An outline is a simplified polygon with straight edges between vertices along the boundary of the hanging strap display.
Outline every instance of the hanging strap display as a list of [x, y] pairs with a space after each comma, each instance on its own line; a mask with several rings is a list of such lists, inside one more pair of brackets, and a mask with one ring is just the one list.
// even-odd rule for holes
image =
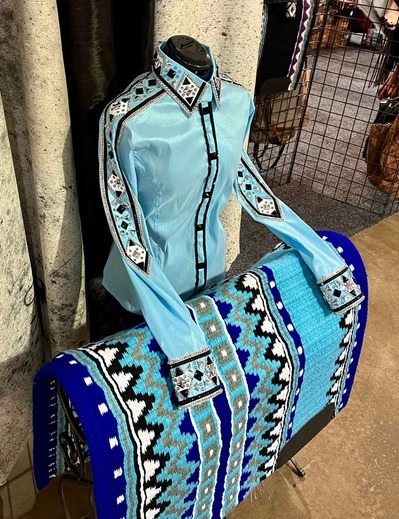
[[[250, 135], [250, 140], [254, 145], [253, 154], [254, 160], [260, 169], [264, 172], [276, 167], [284, 151], [286, 144], [293, 138], [300, 127], [305, 127], [308, 123], [310, 119], [309, 111], [306, 106], [306, 102], [308, 94], [309, 76], [309, 70], [304, 70], [300, 83], [294, 90], [270, 96], [257, 96], [255, 100], [256, 107]], [[269, 149], [269, 145], [279, 146], [278, 153], [272, 164], [265, 170], [264, 163], [265, 152]]]

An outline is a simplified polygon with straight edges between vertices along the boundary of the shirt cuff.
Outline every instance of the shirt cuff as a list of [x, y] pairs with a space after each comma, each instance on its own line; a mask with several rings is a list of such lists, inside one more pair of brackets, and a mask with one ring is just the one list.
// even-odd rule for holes
[[216, 365], [213, 357], [209, 349], [205, 348], [191, 354], [180, 357], [169, 362], [174, 389], [177, 397], [177, 404], [179, 408], [184, 409], [193, 406], [210, 399], [221, 393], [222, 389], [220, 384]]
[[325, 300], [329, 305], [331, 309], [334, 313], [341, 313], [350, 309], [359, 304], [364, 300], [364, 296], [351, 271], [346, 265], [343, 268], [318, 282], [318, 284]]

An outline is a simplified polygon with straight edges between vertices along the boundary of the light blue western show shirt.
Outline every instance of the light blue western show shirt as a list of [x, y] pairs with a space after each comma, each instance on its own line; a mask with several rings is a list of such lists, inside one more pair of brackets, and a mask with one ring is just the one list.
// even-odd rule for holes
[[183, 301], [224, 278], [226, 234], [218, 217], [234, 189], [239, 201], [255, 220], [265, 225], [283, 241], [298, 251], [314, 275], [332, 312], [341, 312], [362, 301], [360, 290], [342, 259], [305, 223], [271, 192], [243, 149], [254, 111], [254, 104], [248, 91], [218, 70], [211, 54], [212, 67], [208, 78], [204, 80], [171, 59], [163, 52], [161, 44], [156, 51], [151, 72], [140, 76], [106, 108], [102, 116], [99, 150], [101, 188], [104, 206], [114, 241], [104, 272], [103, 285], [129, 312], [142, 313], [155, 338], [168, 358], [179, 407], [186, 407], [216, 395], [221, 391], [216, 367], [202, 332], [191, 316]]

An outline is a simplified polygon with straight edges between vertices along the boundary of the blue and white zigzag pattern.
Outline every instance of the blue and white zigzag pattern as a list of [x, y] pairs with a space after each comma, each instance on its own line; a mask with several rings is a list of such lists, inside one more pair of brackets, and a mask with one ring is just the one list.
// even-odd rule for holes
[[[94, 477], [97, 519], [163, 519], [173, 517], [203, 519], [222, 518], [276, 468], [280, 451], [289, 440], [296, 422], [303, 423], [302, 410], [309, 407], [301, 390], [306, 378], [306, 366], [323, 338], [316, 329], [311, 332], [312, 341], [304, 341], [299, 332], [304, 326], [290, 315], [290, 298], [302, 284], [311, 282], [298, 255], [288, 248], [274, 254], [283, 254], [294, 280], [289, 288], [279, 281], [279, 261], [266, 263], [224, 282], [190, 302], [189, 307], [194, 318], [203, 330], [220, 372], [223, 394], [187, 410], [179, 410], [171, 403], [167, 360], [145, 325], [117, 335], [103, 342], [61, 354], [41, 369], [35, 379], [34, 394], [35, 475], [39, 489], [64, 469], [56, 439], [66, 424], [58, 405], [56, 379], [70, 400], [86, 435]], [[337, 337], [330, 359], [337, 359], [328, 370], [325, 366], [314, 383], [330, 388], [314, 405], [314, 414], [333, 401], [337, 413], [347, 403], [362, 340], [366, 307], [364, 302], [361, 309], [352, 309], [343, 315], [329, 317], [329, 337]], [[353, 270], [363, 276], [361, 262], [348, 241], [341, 251]], [[319, 295], [307, 305], [308, 311], [325, 303]], [[365, 280], [358, 280], [366, 291]]]

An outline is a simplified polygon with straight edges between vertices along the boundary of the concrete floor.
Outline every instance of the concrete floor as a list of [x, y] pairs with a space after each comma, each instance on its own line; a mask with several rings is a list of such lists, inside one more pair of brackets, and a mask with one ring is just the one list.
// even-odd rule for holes
[[[353, 238], [363, 257], [368, 272], [370, 288], [370, 311], [363, 350], [351, 399], [347, 408], [298, 454], [297, 460], [307, 471], [303, 479], [297, 477], [287, 465], [261, 484], [252, 495], [229, 515], [229, 519], [399, 519], [399, 386], [397, 373], [399, 369], [399, 283], [398, 278], [399, 252], [399, 213], [357, 234]], [[63, 519], [55, 481], [36, 496], [32, 481], [30, 451], [29, 447], [15, 468], [9, 486], [0, 488], [0, 519]], [[67, 482], [66, 493], [72, 519], [94, 519], [88, 490]]]
[[354, 236], [353, 240], [362, 255], [368, 273], [370, 293], [369, 317], [362, 354], [351, 399], [346, 409], [297, 455], [297, 460], [306, 470], [305, 478], [298, 478], [287, 465], [262, 484], [253, 496], [238, 506], [229, 519], [381, 519], [399, 519], [399, 384], [398, 380], [399, 356], [399, 213]]
[[[274, 188], [285, 183], [292, 173], [291, 181], [298, 183], [312, 191], [354, 205], [371, 212], [387, 215], [399, 211], [399, 199], [395, 200], [372, 185], [367, 178], [367, 166], [363, 156], [366, 137], [377, 114], [379, 104], [376, 95], [376, 88], [370, 80], [377, 66], [378, 52], [355, 45], [346, 46], [322, 49], [318, 57], [309, 96], [309, 121], [299, 135], [297, 150], [294, 157], [296, 138], [291, 138], [276, 168], [269, 169], [278, 153], [278, 147], [260, 144], [262, 170], [269, 185]], [[310, 71], [313, 66], [314, 57], [308, 56], [308, 65]], [[253, 147], [250, 143], [249, 152], [253, 154]]]

